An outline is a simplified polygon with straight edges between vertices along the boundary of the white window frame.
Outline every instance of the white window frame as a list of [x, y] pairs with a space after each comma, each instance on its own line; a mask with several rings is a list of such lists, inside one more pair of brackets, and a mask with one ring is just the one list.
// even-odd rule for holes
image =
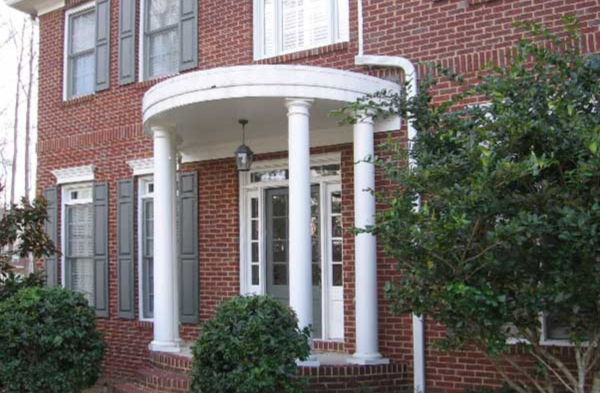
[[[94, 95], [96, 90], [92, 88], [92, 92], [88, 94], [71, 97], [69, 90], [70, 67], [69, 66], [69, 41], [71, 33], [71, 20], [72, 16], [81, 12], [86, 11], [92, 8], [95, 8], [95, 1], [89, 1], [71, 9], [67, 10], [65, 14], [64, 29], [65, 35], [64, 33], [63, 67], [63, 101]], [[95, 47], [94, 49], [94, 60], [95, 58]]]
[[[289, 180], [260, 182], [251, 183], [251, 173], [273, 170], [289, 169], [287, 158], [254, 163], [251, 171], [239, 173], [240, 194], [239, 201], [240, 242], [240, 294], [244, 296], [249, 295], [266, 293], [266, 282], [267, 272], [264, 252], [265, 226], [264, 197], [266, 190], [270, 188], [289, 187]], [[259, 285], [252, 285], [252, 274], [251, 269], [252, 263], [250, 242], [251, 236], [250, 218], [251, 214], [251, 200], [254, 196], [258, 198], [259, 222]], [[318, 185], [320, 190], [320, 199], [319, 204], [320, 208], [321, 232], [322, 236], [327, 233], [329, 215], [325, 214], [327, 209], [327, 186], [331, 184], [341, 184], [341, 173], [340, 175], [311, 177], [311, 185]], [[334, 342], [343, 342], [343, 338], [330, 338], [328, 325], [326, 319], [329, 315], [329, 269], [321, 266], [322, 276], [321, 284], [322, 320], [322, 337], [318, 340]], [[310, 167], [325, 165], [341, 165], [341, 153], [336, 153], [311, 156]], [[328, 250], [328, 243], [321, 238], [320, 244], [321, 250], [321, 264], [326, 263], [326, 254]]]
[[147, 175], [138, 177], [138, 199], [137, 203], [138, 209], [137, 215], [138, 227], [138, 298], [139, 321], [153, 322], [153, 318], [147, 318], [144, 316], [145, 296], [144, 297], [143, 250], [142, 228], [143, 222], [143, 201], [150, 198], [154, 199], [154, 193], [150, 193], [148, 188], [151, 183], [154, 187], [154, 180], [153, 175]]
[[[323, 46], [349, 41], [349, 37], [342, 37], [339, 35], [338, 18], [339, 13], [337, 0], [328, 0], [331, 2], [330, 21], [330, 35], [331, 39], [328, 44], [316, 46], [307, 46], [287, 51], [281, 50], [281, 38], [282, 34], [281, 30], [282, 20], [282, 0], [275, 0], [275, 12], [277, 21], [275, 29], [276, 36], [274, 40], [275, 52], [269, 55], [265, 54], [264, 41], [265, 37], [264, 24], [265, 26], [264, 9], [264, 0], [254, 0], [253, 8], [254, 12], [253, 18], [254, 54], [254, 60], [259, 60], [312, 49]], [[350, 23], [348, 23], [348, 29], [350, 29]]]
[[[67, 184], [61, 187], [61, 245], [61, 250], [63, 251], [61, 254], [61, 279], [62, 287], [66, 289], [66, 261], [67, 231], [67, 225], [66, 207], [69, 206], [89, 204], [93, 205], [93, 194], [94, 190], [93, 186], [94, 182], [87, 182], [83, 183], [73, 183]], [[90, 197], [73, 200], [70, 199], [70, 193], [73, 191], [85, 190], [90, 190]]]
[[[138, 61], [138, 81], [141, 82], [160, 78], [164, 78], [174, 76], [179, 74], [179, 68], [174, 73], [168, 74], [163, 75], [155, 77], [147, 77], [146, 74], [145, 62], [146, 50], [146, 37], [145, 33], [146, 23], [146, 8], [148, 5], [148, 0], [140, 0], [140, 10], [141, 12], [139, 21], [140, 25], [138, 41], [138, 54], [139, 52]], [[178, 36], [181, 30], [178, 27], [177, 32]], [[177, 40], [182, 39], [179, 36]]]

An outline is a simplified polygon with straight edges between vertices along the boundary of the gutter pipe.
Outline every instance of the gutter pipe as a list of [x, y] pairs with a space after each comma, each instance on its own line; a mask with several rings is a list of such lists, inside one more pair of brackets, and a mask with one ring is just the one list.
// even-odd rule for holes
[[[362, 0], [357, 0], [358, 24], [358, 54], [355, 58], [355, 65], [398, 68], [403, 70], [406, 80], [411, 82], [407, 92], [407, 98], [416, 97], [418, 90], [418, 77], [416, 68], [412, 62], [406, 58], [397, 56], [386, 56], [364, 55], [363, 8]], [[413, 313], [412, 318], [413, 346], [413, 369], [414, 393], [426, 393], [425, 376], [425, 322], [423, 316], [418, 316]], [[408, 130], [409, 150], [412, 150], [417, 131], [414, 125], [414, 119], [408, 120]], [[414, 168], [416, 164], [411, 156], [409, 159], [409, 169]], [[420, 196], [418, 197], [415, 209], [418, 211], [421, 206]]]

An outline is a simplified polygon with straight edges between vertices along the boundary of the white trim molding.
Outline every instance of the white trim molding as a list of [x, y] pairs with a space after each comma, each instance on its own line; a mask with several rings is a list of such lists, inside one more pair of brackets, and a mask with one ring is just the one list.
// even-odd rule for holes
[[57, 185], [72, 183], [86, 182], [95, 181], [95, 166], [91, 165], [85, 166], [73, 167], [58, 169], [50, 172], [57, 178]]
[[152, 175], [154, 172], [154, 157], [148, 158], [133, 160], [127, 162], [128, 166], [132, 169], [133, 176], [139, 176]]

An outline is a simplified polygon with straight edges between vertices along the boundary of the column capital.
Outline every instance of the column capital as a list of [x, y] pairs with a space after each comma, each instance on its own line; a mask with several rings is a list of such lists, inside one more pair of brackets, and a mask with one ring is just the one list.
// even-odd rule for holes
[[153, 125], [151, 127], [152, 134], [154, 139], [163, 138], [174, 138], [176, 128], [171, 126]]
[[362, 123], [373, 124], [374, 122], [373, 116], [374, 117], [376, 113], [377, 112], [373, 109], [361, 109], [356, 111], [356, 117], [357, 123]]
[[300, 115], [304, 115], [309, 116], [309, 111], [314, 101], [313, 99], [301, 98], [288, 98], [285, 100], [285, 104], [288, 109], [288, 116], [297, 114]]

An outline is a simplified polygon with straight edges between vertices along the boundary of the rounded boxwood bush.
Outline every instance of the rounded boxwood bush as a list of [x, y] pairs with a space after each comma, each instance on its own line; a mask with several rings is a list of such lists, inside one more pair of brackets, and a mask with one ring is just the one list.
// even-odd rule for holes
[[100, 367], [105, 349], [105, 345], [96, 329], [95, 313], [83, 296], [58, 287], [52, 288], [29, 288], [21, 290], [0, 304], [0, 385], [9, 393], [78, 393], [96, 382], [100, 374]]
[[191, 393], [267, 393], [300, 392], [299, 380], [294, 377], [297, 369], [296, 360], [306, 360], [311, 352], [308, 342], [310, 333], [309, 329], [300, 330], [295, 313], [287, 306], [267, 296], [236, 297], [220, 305], [214, 318], [205, 324], [193, 349], [192, 380]]

